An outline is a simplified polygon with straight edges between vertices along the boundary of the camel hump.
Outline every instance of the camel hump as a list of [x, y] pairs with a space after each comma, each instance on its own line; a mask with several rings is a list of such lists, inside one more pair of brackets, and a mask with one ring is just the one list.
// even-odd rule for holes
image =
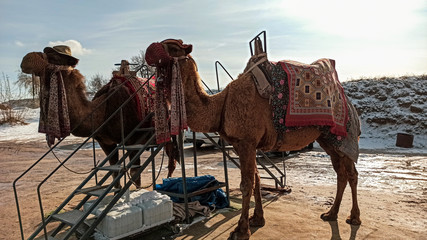
[[[121, 68], [117, 71], [113, 71], [113, 76], [128, 77], [136, 77], [136, 71], [131, 71], [129, 66], [132, 65], [126, 60], [121, 60], [120, 67]], [[116, 65], [118, 65], [117, 63]]]
[[[253, 40], [254, 42], [255, 54], [250, 58], [244, 71], [245, 73], [249, 73], [251, 74], [259, 94], [264, 98], [270, 98], [272, 91], [271, 79], [272, 73], [272, 68], [270, 63], [267, 57], [266, 51], [263, 47], [262, 41], [258, 36]], [[252, 53], [252, 48], [251, 51]]]

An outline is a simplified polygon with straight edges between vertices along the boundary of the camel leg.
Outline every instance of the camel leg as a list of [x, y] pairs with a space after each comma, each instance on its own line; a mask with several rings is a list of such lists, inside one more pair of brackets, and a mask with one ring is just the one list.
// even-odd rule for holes
[[337, 220], [337, 217], [342, 199], [343, 194], [347, 184], [347, 176], [343, 162], [337, 154], [333, 153], [334, 154], [330, 154], [332, 163], [334, 169], [337, 174], [337, 191], [334, 203], [330, 210], [327, 212], [322, 214], [321, 217], [324, 221], [333, 221]]
[[[141, 179], [139, 175], [134, 182], [136, 188], [141, 188]], [[129, 155], [129, 161], [135, 157], [137, 152], [138, 151], [131, 151]], [[130, 173], [131, 176], [133, 177], [136, 173], [137, 172], [139, 167], [137, 168], [131, 168]], [[138, 157], [134, 163], [133, 165], [138, 166], [140, 166], [140, 158], [138, 155]]]
[[[250, 235], [251, 235], [249, 227], [249, 215], [250, 201], [252, 193], [254, 186], [254, 182], [256, 162], [256, 151], [255, 146], [245, 143], [239, 143], [233, 146], [238, 153], [240, 161], [241, 178], [240, 189], [242, 193], [242, 206], [241, 215], [237, 226], [234, 230], [230, 235], [229, 239], [236, 240], [249, 239]], [[262, 204], [258, 206], [262, 208]]]
[[255, 206], [254, 215], [249, 219], [249, 223], [251, 227], [261, 227], [265, 225], [265, 220], [263, 216], [263, 211], [261, 195], [260, 184], [260, 178], [259, 173], [257, 168], [255, 168], [255, 185], [254, 190]]
[[[98, 140], [98, 142], [101, 148], [107, 156], [111, 154], [111, 152], [113, 152], [116, 146], [115, 144], [107, 144], [102, 142]], [[113, 154], [109, 160], [110, 165], [115, 165], [118, 161], [118, 154], [117, 151], [114, 155]], [[116, 178], [118, 175], [117, 171], [112, 173], [113, 178]], [[115, 186], [117, 188], [121, 188], [121, 186], [120, 182], [117, 182]]]
[[164, 147], [167, 155], [168, 155], [168, 173], [167, 178], [172, 177], [172, 175], [174, 171], [176, 168], [176, 164], [179, 158], [179, 152], [176, 139], [176, 136], [172, 136], [172, 140], [171, 142], [167, 142]]
[[348, 175], [348, 181], [351, 188], [352, 198], [352, 207], [350, 215], [345, 221], [349, 224], [355, 225], [359, 225], [361, 224], [360, 215], [360, 211], [358, 206], [357, 195], [358, 171], [357, 173], [357, 171], [354, 163], [351, 159], [347, 158], [345, 158], [344, 163], [347, 175]]

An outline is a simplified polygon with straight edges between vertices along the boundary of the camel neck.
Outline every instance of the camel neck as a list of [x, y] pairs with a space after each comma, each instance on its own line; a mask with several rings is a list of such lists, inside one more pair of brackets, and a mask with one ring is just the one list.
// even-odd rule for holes
[[[66, 80], [64, 76], [65, 87], [66, 89], [68, 107], [71, 127], [73, 135], [83, 137], [91, 136], [90, 135], [96, 128], [100, 126], [101, 122], [98, 120], [104, 118], [105, 107], [96, 108], [104, 100], [103, 96], [92, 101], [89, 100], [86, 93], [86, 88], [83, 81], [82, 82], [83, 76], [76, 70], [74, 70], [67, 75]], [[79, 128], [75, 129], [76, 125]], [[89, 115], [94, 112], [92, 116]]]
[[216, 132], [220, 130], [221, 121], [225, 99], [227, 94], [223, 91], [214, 95], [208, 95], [202, 86], [201, 80], [194, 62], [190, 60], [181, 60], [180, 63], [181, 74], [183, 83], [188, 126], [194, 131], [199, 132]]

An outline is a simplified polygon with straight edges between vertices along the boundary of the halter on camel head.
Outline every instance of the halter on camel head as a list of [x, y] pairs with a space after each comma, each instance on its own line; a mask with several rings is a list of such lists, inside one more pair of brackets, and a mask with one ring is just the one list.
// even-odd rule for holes
[[[175, 57], [184, 57], [192, 52], [192, 45], [190, 44], [184, 44], [182, 40], [178, 39], [179, 40], [173, 39], [167, 39], [160, 42], [152, 43], [147, 49], [146, 51], [145, 58], [147, 62], [150, 66], [159, 67], [165, 67], [169, 65], [173, 59]], [[168, 44], [174, 44], [176, 45], [185, 52], [185, 56], [170, 56]]]
[[[181, 59], [187, 58], [187, 56], [192, 50], [192, 45], [183, 44], [182, 40], [167, 39], [161, 42], [152, 43], [146, 50], [145, 59], [150, 66], [156, 67], [156, 83], [155, 116], [156, 140], [158, 144], [169, 141], [170, 139], [170, 135], [178, 135], [180, 131], [187, 128], [184, 94], [180, 70], [179, 61]], [[171, 55], [170, 52], [174, 50], [169, 48], [168, 44], [175, 44], [183, 51], [184, 55], [180, 54], [177, 52]], [[170, 115], [167, 113], [166, 100], [169, 96], [171, 100]], [[169, 129], [168, 119], [170, 119], [170, 127]]]

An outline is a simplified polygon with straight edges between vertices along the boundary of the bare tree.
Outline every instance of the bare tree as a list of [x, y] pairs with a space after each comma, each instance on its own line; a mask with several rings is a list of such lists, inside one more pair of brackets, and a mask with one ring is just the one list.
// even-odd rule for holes
[[138, 75], [141, 77], [146, 78], [150, 76], [155, 72], [155, 68], [148, 66], [145, 60], [145, 52], [142, 50], [140, 50], [139, 54], [131, 57], [131, 61], [130, 62], [136, 65], [130, 65], [130, 69], [133, 71], [137, 71], [137, 75]]
[[12, 124], [25, 124], [25, 117], [28, 111], [28, 108], [22, 108], [14, 109], [15, 105], [19, 105], [22, 101], [22, 95], [20, 89], [17, 91], [13, 90], [8, 76], [2, 73], [2, 78], [0, 81], [0, 125], [7, 123]]
[[97, 91], [101, 89], [101, 87], [108, 83], [108, 80], [102, 76], [102, 75], [98, 73], [99, 74], [94, 75], [91, 79], [88, 85], [88, 92], [92, 93], [96, 93]]
[[34, 76], [34, 79], [33, 77], [29, 75], [24, 73], [21, 71], [18, 75], [18, 79], [16, 82], [16, 83], [20, 88], [24, 88], [33, 98], [34, 99], [38, 98], [39, 94], [38, 88], [39, 90], [40, 86], [40, 79], [38, 76]]

